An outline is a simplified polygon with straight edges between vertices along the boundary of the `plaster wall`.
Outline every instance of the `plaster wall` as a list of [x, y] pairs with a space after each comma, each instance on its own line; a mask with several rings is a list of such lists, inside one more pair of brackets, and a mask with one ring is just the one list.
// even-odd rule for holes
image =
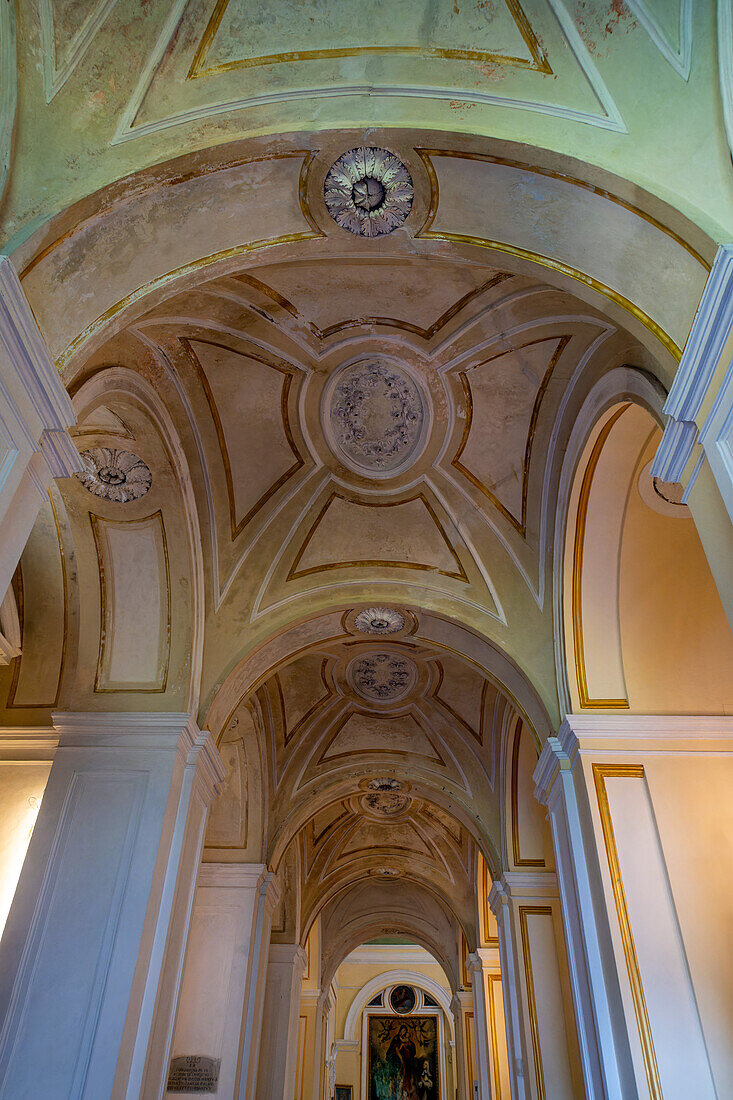
[[[593, 830], [637, 1080], [643, 1082], [656, 1075], [660, 1095], [675, 1100], [691, 1095], [702, 1098], [727, 1096], [733, 1092], [733, 1058], [729, 1040], [733, 1025], [733, 968], [730, 950], [730, 885], [733, 863], [727, 839], [733, 832], [730, 792], [733, 776], [729, 721], [724, 718], [630, 718], [628, 736], [619, 736], [614, 745], [589, 738], [581, 750], [582, 772], [590, 805]], [[615, 866], [620, 887], [614, 894], [611, 872]], [[605, 795], [596, 788], [600, 769]]]
[[6, 921], [33, 831], [51, 766], [50, 762], [1, 762], [0, 767], [0, 935]]

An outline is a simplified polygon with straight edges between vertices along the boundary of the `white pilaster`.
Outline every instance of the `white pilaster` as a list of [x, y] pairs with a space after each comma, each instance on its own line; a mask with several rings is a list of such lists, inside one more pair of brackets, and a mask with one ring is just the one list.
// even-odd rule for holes
[[529, 1095], [525, 1078], [525, 1069], [527, 1062], [521, 1004], [519, 993], [520, 969], [517, 953], [518, 945], [509, 904], [510, 896], [502, 879], [494, 879], [489, 896], [489, 905], [497, 920], [502, 980], [504, 996], [507, 1042], [512, 1100], [528, 1100]]
[[490, 1024], [487, 997], [487, 975], [495, 953], [486, 948], [477, 948], [476, 952], [469, 954], [466, 960], [466, 967], [471, 976], [473, 993], [475, 1046], [478, 1076], [479, 1100], [492, 1100], [490, 1046]]
[[231, 1099], [236, 1093], [239, 1046], [246, 1009], [247, 971], [249, 954], [256, 922], [260, 889], [269, 874], [264, 864], [205, 863], [200, 865], [172, 1041], [170, 1035], [171, 1014], [164, 1014], [157, 1031], [161, 1033], [160, 1068], [149, 1074], [149, 1086], [142, 1095], [158, 1098], [160, 1091], [160, 1080], [167, 1075], [170, 1058], [190, 1055], [214, 1058], [220, 1062], [218, 1094]]
[[265, 999], [272, 916], [282, 894], [276, 875], [264, 869], [258, 881], [256, 899], [248, 957], [244, 1013], [240, 1044], [238, 1077], [239, 1081], [238, 1100], [257, 1100], [257, 1084]]
[[257, 1100], [292, 1100], [295, 1083], [299, 1008], [303, 974], [307, 965], [307, 954], [298, 944], [270, 944], [267, 971], [267, 985], [263, 1017]]
[[730, 342], [733, 331], [733, 244], [720, 245], [709, 276], [664, 409], [669, 419], [652, 466], [651, 475], [667, 481], [683, 482], [689, 495], [702, 462], [707, 460], [730, 516], [733, 521], [733, 347]]
[[140, 1097], [156, 1016], [172, 1011], [171, 994], [179, 975], [196, 872], [209, 805], [223, 777], [221, 761], [208, 733], [200, 731], [189, 715], [172, 714], [87, 713], [54, 715], [59, 744], [0, 950], [0, 1097], [4, 1100], [29, 1095], [127, 1098]]
[[733, 1025], [733, 969], [730, 965], [728, 903], [733, 860], [720, 839], [733, 829], [730, 791], [733, 784], [733, 719], [729, 716], [660, 716], [624, 714], [567, 715], [556, 739], [549, 739], [536, 769], [537, 795], [550, 809], [583, 1056], [588, 1097], [716, 1097], [733, 1090], [733, 1058], [727, 1038]]
[[72, 404], [51, 358], [10, 259], [2, 256], [0, 260], [0, 594], [6, 592], [40, 507], [54, 478], [67, 477], [81, 468], [79, 453], [68, 431], [76, 419]]
[[468, 1038], [466, 1034], [467, 1022], [467, 1015], [473, 1008], [473, 994], [465, 990], [459, 990], [454, 995], [451, 1001], [451, 1009], [454, 1019], [454, 1031], [456, 1039], [456, 1050], [454, 1071], [459, 1100], [473, 1100], [473, 1081], [469, 1079]]

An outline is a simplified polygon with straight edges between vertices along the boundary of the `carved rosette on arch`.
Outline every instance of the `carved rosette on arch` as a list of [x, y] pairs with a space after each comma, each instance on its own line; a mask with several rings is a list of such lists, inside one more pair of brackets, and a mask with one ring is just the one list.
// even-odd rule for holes
[[345, 153], [331, 166], [324, 183], [324, 202], [331, 216], [337, 225], [356, 235], [370, 237], [387, 235], [403, 224], [411, 210], [414, 196], [413, 181], [407, 168], [399, 158], [383, 148], [358, 147]]
[[152, 483], [152, 472], [144, 461], [132, 452], [115, 448], [100, 447], [82, 451], [83, 470], [74, 474], [89, 492], [103, 499], [121, 503], [126, 503], [142, 498], [149, 490]]

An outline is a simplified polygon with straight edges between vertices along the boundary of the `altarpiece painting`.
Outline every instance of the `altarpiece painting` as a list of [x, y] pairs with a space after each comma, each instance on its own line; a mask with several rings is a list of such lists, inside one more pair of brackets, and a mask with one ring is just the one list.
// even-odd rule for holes
[[436, 1016], [419, 1016], [401, 1017], [372, 1015], [368, 1021], [368, 1100], [439, 1100], [438, 1030]]

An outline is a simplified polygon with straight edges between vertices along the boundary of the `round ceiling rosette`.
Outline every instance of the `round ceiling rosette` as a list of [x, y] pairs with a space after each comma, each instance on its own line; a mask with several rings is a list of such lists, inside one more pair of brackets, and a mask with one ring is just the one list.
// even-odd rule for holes
[[337, 225], [356, 235], [372, 238], [389, 234], [404, 223], [411, 210], [414, 194], [412, 178], [404, 163], [395, 155], [382, 148], [358, 147], [343, 154], [331, 167], [324, 182], [324, 201], [331, 216]]
[[88, 491], [101, 498], [114, 502], [127, 503], [143, 497], [150, 489], [152, 482], [152, 472], [144, 461], [132, 452], [113, 448], [100, 447], [86, 450], [80, 454], [84, 468], [75, 475]]

